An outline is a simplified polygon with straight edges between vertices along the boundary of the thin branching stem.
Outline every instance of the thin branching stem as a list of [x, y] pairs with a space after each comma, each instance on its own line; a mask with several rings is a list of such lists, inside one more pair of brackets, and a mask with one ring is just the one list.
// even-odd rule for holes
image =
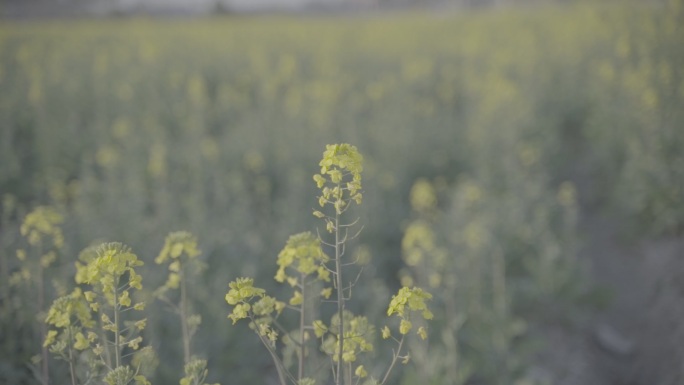
[[351, 223], [347, 224], [341, 224], [338, 226], [345, 228], [352, 227], [356, 225], [359, 222], [360, 218], [357, 218], [356, 220]]
[[405, 337], [405, 335], [402, 335], [402, 337], [399, 342], [399, 345], [396, 352], [394, 350], [393, 353], [393, 358], [391, 363], [383, 379], [380, 384], [380, 385], [384, 385], [388, 379], [391, 372], [399, 357], [400, 357], [401, 351]]
[[362, 225], [357, 233], [350, 238], [350, 240], [354, 240], [355, 239], [360, 235], [364, 228], [364, 225]]
[[285, 367], [282, 361], [278, 356], [277, 353], [270, 344], [265, 338], [258, 330], [258, 325], [255, 319], [253, 314], [249, 313], [249, 317], [252, 322], [256, 327], [255, 332], [262, 343], [266, 347], [270, 354], [275, 364], [279, 379], [280, 385], [287, 385], [285, 377], [287, 377], [292, 383], [296, 385], [298, 383], [297, 379], [293, 377]]
[[[112, 360], [111, 353], [109, 348], [104, 348], [104, 358], [101, 353], [99, 356], [101, 360], [106, 367], [111, 368], [112, 364]], [[104, 322], [101, 317], [99, 320], [99, 339], [106, 345], [111, 342], [107, 339], [106, 332], [104, 329]], [[102, 303], [98, 302], [100, 306], [99, 308], [102, 312]]]
[[122, 355], [122, 359], [124, 358], [128, 358], [127, 357], [135, 355], [135, 353], [138, 353], [135, 351], [128, 353], [124, 355]]
[[345, 228], [344, 231], [345, 231], [343, 239], [338, 243], [342, 246], [346, 243], [348, 235], [348, 228]]

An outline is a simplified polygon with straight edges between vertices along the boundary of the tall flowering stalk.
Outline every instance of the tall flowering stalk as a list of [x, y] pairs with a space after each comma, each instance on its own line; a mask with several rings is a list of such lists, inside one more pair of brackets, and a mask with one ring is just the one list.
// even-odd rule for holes
[[[373, 341], [374, 326], [363, 316], [356, 316], [347, 309], [347, 303], [351, 298], [353, 284], [345, 280], [345, 269], [355, 264], [345, 253], [348, 241], [354, 239], [361, 232], [349, 233], [359, 222], [345, 220], [344, 215], [353, 204], [361, 205], [362, 199], [362, 184], [363, 158], [355, 146], [347, 144], [327, 145], [320, 164], [320, 172], [312, 177], [321, 192], [318, 198], [319, 210], [314, 210], [313, 215], [324, 221], [328, 237], [307, 232], [291, 236], [277, 258], [278, 270], [275, 276], [276, 281], [289, 284], [293, 289], [293, 295], [286, 304], [267, 294], [265, 290], [254, 286], [253, 278], [239, 278], [229, 284], [230, 289], [224, 299], [234, 307], [229, 317], [234, 323], [246, 319], [274, 360], [281, 385], [315, 385], [316, 381], [306, 369], [311, 333], [320, 341], [319, 349], [329, 357], [333, 381], [337, 385], [359, 384], [368, 374], [367, 369], [357, 361], [362, 354], [374, 350]], [[387, 315], [400, 317], [398, 346], [393, 352], [392, 360], [381, 381], [370, 378], [364, 384], [385, 384], [398, 359], [408, 362], [408, 355], [403, 353], [404, 336], [412, 330], [411, 314], [419, 311], [424, 319], [433, 318], [425, 303], [432, 296], [418, 288], [403, 288], [393, 297]], [[305, 303], [312, 299], [335, 303], [336, 310], [329, 323], [311, 318], [306, 312]], [[279, 340], [287, 346], [295, 345], [298, 360], [296, 372], [292, 372], [278, 352]], [[288, 333], [277, 320], [286, 308], [299, 313], [299, 330]], [[386, 325], [383, 329], [383, 337], [395, 339]], [[417, 332], [424, 339], [427, 335], [426, 328], [420, 327]], [[330, 257], [324, 252], [324, 248], [331, 251]]]
[[[38, 287], [31, 287], [32, 291], [37, 292], [37, 311], [41, 313], [46, 311], [47, 297], [46, 299], [45, 271], [56, 261], [58, 252], [64, 247], [64, 237], [60, 226], [64, 220], [63, 216], [53, 207], [45, 206], [38, 206], [25, 217], [19, 231], [26, 239], [29, 246], [27, 250], [21, 248], [17, 252], [17, 257], [22, 263], [22, 269], [10, 279], [11, 283], [24, 282], [29, 285], [35, 281]], [[41, 368], [42, 380], [45, 385], [49, 385], [49, 367], [47, 346], [43, 346], [41, 350]], [[40, 337], [43, 341], [47, 336], [47, 326], [40, 322]]]
[[90, 348], [107, 370], [103, 380], [110, 385], [126, 385], [133, 382], [137, 385], [149, 384], [144, 375], [140, 374], [142, 364], [138, 363], [134, 369], [126, 363], [127, 359], [140, 349], [142, 338], [139, 333], [146, 327], [146, 318], [126, 321], [122, 315], [131, 311], [142, 311], [146, 305], [142, 302], [133, 303], [132, 292], [142, 289], [142, 277], [136, 273], [135, 268], [144, 265], [130, 249], [122, 243], [104, 243], [95, 249], [90, 248], [81, 253], [80, 258], [83, 263], [77, 262], [76, 283], [88, 286], [90, 290], [84, 292], [83, 295], [89, 306], [100, 318], [100, 329], [93, 329], [88, 334], [87, 340], [81, 341], [85, 348]]
[[[198, 258], [201, 253], [197, 244], [197, 238], [189, 232], [183, 231], [177, 231], [169, 234], [166, 238], [161, 251], [155, 260], [156, 264], [168, 264], [169, 275], [165, 283], [155, 291], [155, 296], [165, 302], [179, 318], [181, 326], [185, 376], [180, 380], [180, 385], [202, 385], [208, 373], [206, 360], [192, 357], [191, 352], [192, 339], [201, 323], [201, 316], [197, 314], [191, 314], [188, 286], [188, 281], [190, 277], [197, 274], [206, 267]], [[179, 291], [177, 303], [170, 298], [170, 292]]]

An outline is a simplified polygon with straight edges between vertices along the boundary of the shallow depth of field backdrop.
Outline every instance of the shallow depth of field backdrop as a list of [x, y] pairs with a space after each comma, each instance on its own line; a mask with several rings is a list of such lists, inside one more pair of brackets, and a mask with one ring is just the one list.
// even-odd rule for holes
[[[45, 316], [37, 301], [42, 286], [45, 304], [74, 288], [74, 264], [81, 249], [101, 241], [120, 241], [130, 246], [141, 260], [147, 323], [143, 343], [156, 349], [159, 364], [150, 379], [153, 384], [176, 384], [183, 373], [178, 319], [150, 294], [165, 281], [168, 270], [153, 263], [169, 231], [186, 230], [197, 236], [207, 268], [190, 286], [192, 308], [203, 318], [192, 350], [208, 360], [210, 381], [225, 384], [272, 384], [276, 374], [267, 352], [244, 324], [232, 326], [224, 298], [229, 280], [248, 275], [277, 296], [275, 257], [290, 234], [315, 229], [316, 186], [312, 178], [326, 144], [348, 142], [365, 156], [364, 203], [355, 212], [365, 229], [349, 246], [368, 262], [355, 289], [354, 310], [381, 324], [390, 295], [402, 284], [423, 286], [434, 294], [428, 346], [417, 347], [408, 364], [399, 367], [394, 384], [680, 384], [684, 379], [684, 280], [684, 7], [680, 0], [629, 3], [575, 4], [341, 15], [220, 16], [188, 19], [131, 18], [1, 21], [0, 35], [0, 384], [40, 384], [40, 324]], [[52, 206], [63, 215], [64, 246], [45, 270], [41, 285], [29, 267], [34, 254], [18, 259], [16, 250], [28, 247], [19, 230], [26, 214], [38, 206]], [[51, 385], [69, 382], [65, 364], [50, 358]]]

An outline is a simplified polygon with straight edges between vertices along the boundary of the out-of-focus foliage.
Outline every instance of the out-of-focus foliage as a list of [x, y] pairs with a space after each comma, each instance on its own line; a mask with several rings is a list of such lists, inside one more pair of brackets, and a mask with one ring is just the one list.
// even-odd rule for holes
[[[46, 309], [35, 309], [37, 282], [27, 267], [55, 247], [44, 269], [45, 305], [70, 292], [77, 252], [95, 240], [120, 240], [131, 246], [144, 265], [135, 270], [146, 282], [133, 300], [147, 302], [145, 340], [158, 349], [160, 365], [152, 383], [175, 383], [184, 360], [177, 339], [180, 323], [153, 300], [152, 290], [165, 284], [170, 272], [153, 263], [167, 233], [182, 227], [196, 234], [204, 252], [198, 258], [209, 267], [188, 285], [194, 312], [203, 317], [193, 343], [208, 358], [209, 382], [262, 384], [264, 373], [274, 373], [268, 359], [245, 333], [226, 325], [225, 282], [251, 275], [259, 282], [273, 282], [279, 248], [294, 231], [315, 230], [310, 198], [317, 192], [310, 179], [324, 143], [352, 142], [364, 155], [363, 231], [358, 255], [374, 261], [363, 272], [369, 279], [354, 289], [367, 299], [368, 319], [379, 318], [400, 278], [417, 280], [434, 294], [435, 322], [430, 349], [411, 362], [427, 362], [404, 379], [420, 376], [436, 383], [457, 369], [461, 376], [499, 383], [524, 372], [528, 363], [510, 361], [530, 351], [526, 330], [553, 316], [569, 315], [581, 291], [573, 283], [579, 269], [574, 257], [578, 236], [575, 219], [578, 208], [609, 209], [635, 234], [680, 235], [684, 224], [684, 73], [684, 12], [681, 1], [673, 0], [666, 5], [573, 7], [471, 12], [444, 16], [408, 14], [374, 18], [220, 18], [185, 21], [123, 20], [15, 23], [3, 22], [0, 29], [0, 331], [0, 382], [19, 383], [36, 380], [29, 367], [39, 367], [42, 341], [34, 322], [43, 322]], [[32, 208], [49, 204], [59, 212], [61, 233], [42, 251], [22, 236], [21, 224]], [[439, 361], [455, 352], [464, 360], [450, 368]], [[68, 375], [55, 364], [50, 367], [56, 383]], [[420, 177], [428, 183], [411, 189]]]

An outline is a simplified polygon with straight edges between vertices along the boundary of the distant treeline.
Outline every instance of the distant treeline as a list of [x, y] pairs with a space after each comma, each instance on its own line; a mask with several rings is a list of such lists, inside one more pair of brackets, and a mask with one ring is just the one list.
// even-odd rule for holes
[[[303, 13], [338, 13], [375, 12], [408, 8], [451, 9], [461, 9], [506, 6], [538, 6], [552, 4], [566, 4], [582, 2], [582, 0], [86, 0], [64, 0], [60, 1], [42, 0], [0, 0], [0, 18], [21, 18], [80, 17], [115, 17], [141, 15], [154, 16], [193, 16], [197, 15], [288, 12]], [[665, 0], [631, 0], [636, 4], [650, 3], [663, 4]], [[619, 3], [617, 0], [598, 0], [594, 2]]]

